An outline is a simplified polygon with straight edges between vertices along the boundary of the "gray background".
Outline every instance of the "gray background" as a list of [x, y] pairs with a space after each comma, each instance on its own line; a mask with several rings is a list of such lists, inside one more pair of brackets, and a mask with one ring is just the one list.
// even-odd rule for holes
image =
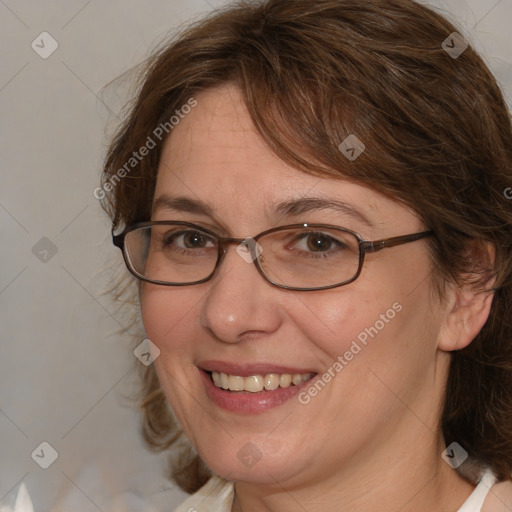
[[[222, 0], [109, 0], [60, 0], [49, 2], [30, 0], [0, 0], [0, 117], [1, 121], [0, 258], [0, 508], [12, 504], [22, 481], [26, 484], [36, 511], [171, 511], [186, 496], [163, 478], [164, 459], [145, 450], [138, 436], [138, 418], [124, 397], [132, 395], [137, 378], [131, 338], [118, 332], [129, 321], [105, 292], [116, 270], [122, 269], [120, 255], [110, 244], [109, 224], [92, 193], [98, 182], [109, 129], [122, 103], [124, 89], [105, 85], [142, 59], [173, 29], [226, 2]], [[512, 105], [512, 0], [456, 0], [437, 3], [482, 53], [501, 83], [508, 101]], [[48, 469], [41, 468], [30, 455], [45, 440], [60, 454]], [[43, 60], [30, 45], [45, 30], [60, 46], [51, 56]], [[44, 459], [51, 455], [43, 446]]]

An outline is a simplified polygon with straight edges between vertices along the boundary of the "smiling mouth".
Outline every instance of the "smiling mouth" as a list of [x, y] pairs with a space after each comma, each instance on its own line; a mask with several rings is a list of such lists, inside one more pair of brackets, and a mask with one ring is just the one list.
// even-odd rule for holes
[[252, 375], [247, 377], [229, 374], [221, 372], [209, 371], [208, 373], [213, 384], [218, 388], [232, 392], [243, 392], [256, 393], [268, 391], [273, 391], [279, 388], [286, 388], [299, 385], [311, 379], [316, 375], [315, 373], [293, 374], [286, 374], [270, 373], [262, 375]]

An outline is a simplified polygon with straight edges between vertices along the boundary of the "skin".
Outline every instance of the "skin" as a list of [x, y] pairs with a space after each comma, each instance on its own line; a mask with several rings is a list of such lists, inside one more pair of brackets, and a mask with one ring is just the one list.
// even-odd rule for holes
[[[259, 275], [254, 265], [246, 263], [231, 246], [221, 268], [211, 281], [195, 286], [167, 287], [144, 283], [141, 288], [142, 315], [146, 333], [162, 352], [155, 365], [161, 384], [181, 426], [208, 466], [218, 475], [237, 482], [234, 511], [332, 511], [359, 512], [379, 510], [408, 512], [437, 511], [455, 512], [474, 489], [440, 458], [445, 446], [439, 426], [439, 413], [452, 351], [468, 345], [486, 321], [493, 296], [450, 287], [443, 302], [433, 292], [431, 265], [425, 240], [369, 254], [359, 279], [345, 287], [313, 292], [292, 292], [272, 286]], [[277, 158], [258, 136], [236, 88], [225, 85], [197, 95], [198, 106], [175, 127], [162, 152], [155, 195], [178, 195], [209, 203], [214, 211], [212, 216], [160, 208], [154, 211], [152, 220], [181, 220], [197, 223], [224, 235], [243, 238], [280, 225], [307, 222], [334, 224], [354, 230], [370, 241], [426, 230], [415, 213], [368, 188], [348, 181], [316, 178], [294, 169]], [[207, 398], [196, 364], [209, 359], [243, 362], [261, 361], [325, 372], [363, 330], [371, 326], [397, 301], [403, 308], [333, 380], [305, 406], [294, 399], [261, 414], [241, 415], [220, 409]], [[349, 215], [330, 210], [315, 211], [296, 216], [284, 217], [273, 213], [272, 204], [306, 196], [334, 197], [353, 205], [371, 220], [371, 227]], [[248, 441], [258, 448], [262, 459], [248, 469], [236, 455]]]

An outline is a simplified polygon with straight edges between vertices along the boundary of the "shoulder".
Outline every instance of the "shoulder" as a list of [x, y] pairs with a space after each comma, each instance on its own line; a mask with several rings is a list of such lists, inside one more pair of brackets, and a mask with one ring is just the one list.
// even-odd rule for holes
[[205, 512], [230, 512], [232, 505], [234, 493], [234, 483], [213, 475], [205, 485], [181, 504], [174, 512]]
[[510, 512], [512, 509], [512, 480], [508, 480], [496, 484], [491, 488], [487, 497], [481, 510], [483, 512]]

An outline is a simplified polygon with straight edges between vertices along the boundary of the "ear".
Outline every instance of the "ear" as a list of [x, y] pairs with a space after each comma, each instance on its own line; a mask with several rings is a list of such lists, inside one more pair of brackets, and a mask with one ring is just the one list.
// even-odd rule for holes
[[[478, 334], [488, 319], [494, 295], [493, 286], [495, 282], [494, 277], [485, 281], [485, 275], [494, 263], [494, 247], [489, 244], [477, 246], [478, 244], [472, 246], [469, 251], [471, 260], [474, 264], [475, 272], [463, 279], [467, 284], [450, 286], [447, 292], [443, 308], [445, 312], [438, 339], [438, 349], [445, 351], [454, 351], [467, 347]], [[480, 283], [475, 284], [479, 277]]]

